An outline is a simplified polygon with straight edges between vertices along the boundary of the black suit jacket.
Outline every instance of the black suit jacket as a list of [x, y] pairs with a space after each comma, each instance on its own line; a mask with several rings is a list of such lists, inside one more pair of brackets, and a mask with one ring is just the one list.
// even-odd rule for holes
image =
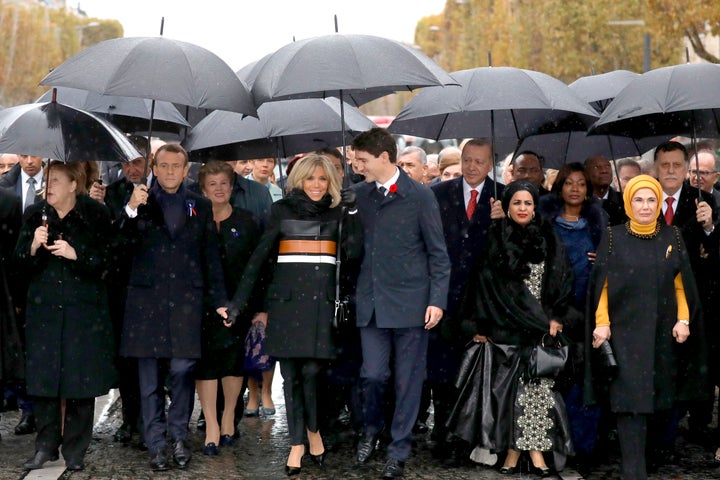
[[110, 211], [112, 220], [115, 221], [120, 218], [131, 196], [134, 189], [134, 184], [125, 178], [122, 178], [108, 185], [105, 195], [105, 203]]
[[[696, 217], [698, 193], [698, 189], [691, 187], [686, 181], [682, 187], [679, 200], [674, 212], [674, 216], [672, 224], [680, 229], [684, 241], [701, 298], [704, 303], [717, 296], [720, 291], [717, 278], [720, 267], [720, 227], [716, 227], [712, 234], [707, 235], [704, 231], [702, 225], [698, 223]], [[718, 219], [718, 210], [712, 195], [706, 192], [702, 192], [702, 199], [707, 202], [713, 209], [713, 218], [715, 224]], [[708, 306], [703, 305], [703, 312], [709, 312]]]
[[[439, 205], [444, 234], [445, 242], [452, 267], [451, 271], [447, 314], [452, 318], [460, 304], [469, 273], [472, 269], [484, 247], [487, 231], [491, 223], [490, 214], [491, 208], [490, 199], [494, 197], [495, 183], [488, 177], [478, 198], [478, 204], [471, 220], [467, 218], [463, 189], [463, 176], [458, 178], [439, 183], [431, 186]], [[502, 197], [504, 185], [498, 183], [497, 188], [498, 197]]]
[[207, 200], [181, 187], [177, 194], [182, 195], [186, 210], [181, 227], [172, 235], [166, 225], [162, 209], [156, 198], [157, 185], [151, 189], [147, 204], [139, 206], [137, 218], [128, 218], [126, 214], [115, 224], [129, 254], [125, 261], [132, 262], [122, 336], [121, 355], [132, 357], [171, 358], [199, 358], [201, 353], [201, 324], [203, 316], [203, 295], [208, 294], [215, 308], [227, 305], [226, 292], [211, 203]]
[[609, 219], [609, 225], [612, 226], [625, 223], [628, 219], [624, 209], [624, 203], [623, 194], [610, 187], [608, 194], [608, 198], [602, 200], [602, 208], [608, 213]]

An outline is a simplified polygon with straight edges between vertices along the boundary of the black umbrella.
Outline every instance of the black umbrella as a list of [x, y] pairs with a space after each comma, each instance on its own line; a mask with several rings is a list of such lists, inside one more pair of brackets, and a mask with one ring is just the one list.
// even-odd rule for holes
[[257, 73], [252, 86], [252, 93], [257, 105], [270, 101], [298, 98], [342, 96], [345, 100], [359, 105], [378, 97], [400, 90], [411, 90], [427, 86], [455, 85], [455, 80], [429, 58], [416, 49], [396, 41], [376, 36], [341, 34], [336, 33], [297, 41], [284, 46], [264, 59], [264, 63]]
[[[699, 64], [684, 64], [652, 70], [641, 75], [629, 83], [614, 99], [590, 130], [590, 134], [612, 134], [638, 138], [649, 135], [662, 135], [668, 137], [679, 135], [692, 137], [693, 151], [697, 137], [719, 137], [720, 131], [720, 65], [705, 63]], [[698, 193], [700, 183], [698, 177]]]
[[[86, 90], [67, 87], [57, 87], [57, 96], [63, 104], [100, 115], [107, 119], [124, 131], [130, 133], [142, 131], [147, 131], [152, 108], [152, 101], [148, 99], [110, 95], [104, 95]], [[178, 133], [182, 127], [189, 127], [190, 125], [174, 105], [170, 102], [158, 101], [155, 105], [153, 122], [155, 131], [165, 131]], [[37, 102], [47, 102], [52, 100], [53, 90], [51, 89], [38, 98]]]
[[200, 108], [220, 109], [255, 115], [256, 109], [248, 90], [226, 63], [212, 52], [196, 45], [163, 37], [129, 37], [108, 40], [92, 46], [80, 52], [50, 72], [39, 84], [44, 85], [70, 87], [93, 91], [106, 95], [118, 95], [168, 101]]
[[648, 137], [640, 139], [610, 135], [587, 135], [585, 131], [569, 131], [529, 136], [521, 140], [515, 150], [516, 154], [523, 151], [532, 151], [541, 155], [544, 159], [543, 166], [547, 168], [561, 168], [564, 164], [572, 162], [583, 162], [590, 157], [600, 155], [610, 159], [615, 159], [632, 156], [639, 156], [653, 148], [661, 142], [667, 139], [667, 137]]
[[243, 116], [232, 112], [218, 111], [213, 112], [195, 127], [183, 143], [194, 159], [209, 157], [221, 159], [244, 159], [274, 156], [280, 158], [303, 152], [340, 145], [343, 141], [351, 141], [356, 134], [373, 127], [374, 123], [358, 110], [348, 105], [343, 108], [346, 110], [342, 133], [338, 128], [340, 120], [340, 100], [335, 98], [325, 99], [299, 99], [265, 103], [258, 110], [258, 118]]
[[[520, 141], [516, 149], [516, 153], [528, 150], [541, 154], [545, 159], [544, 166], [548, 168], [559, 168], [566, 163], [581, 162], [590, 157], [600, 155], [612, 159], [641, 155], [667, 138], [655, 136], [636, 139], [614, 135], [589, 135], [581, 131], [569, 131], [529, 136]], [[623, 69], [579, 78], [568, 87], [600, 113], [608, 106], [615, 96], [631, 81], [640, 75]], [[618, 176], [617, 165], [614, 165]]]
[[[117, 95], [152, 99], [150, 119], [148, 129], [148, 140], [152, 133], [155, 101], [162, 100], [198, 108], [222, 109], [256, 116], [256, 109], [249, 91], [226, 63], [210, 51], [196, 45], [162, 37], [127, 37], [104, 41], [80, 52], [53, 70], [39, 84], [44, 85], [72, 87], [92, 91], [106, 95]], [[146, 157], [147, 163], [150, 154], [149, 150]]]
[[616, 95], [635, 78], [640, 74], [625, 70], [616, 70], [610, 72], [582, 77], [569, 84], [570, 89], [574, 91], [578, 96], [588, 102], [601, 114]]
[[[316, 98], [337, 97], [341, 102], [341, 126], [344, 126], [344, 105], [346, 100], [356, 106], [396, 91], [413, 89], [430, 86], [456, 85], [456, 81], [433, 61], [416, 49], [396, 41], [376, 36], [342, 34], [336, 33], [302, 40], [286, 45], [262, 60], [262, 64], [252, 81], [252, 93], [257, 105], [270, 101], [304, 98]], [[345, 155], [345, 142], [341, 147]]]
[[66, 162], [75, 161], [104, 160], [125, 162], [142, 156], [123, 133], [107, 121], [91, 113], [52, 101], [45, 103], [34, 103], [13, 107], [0, 111], [0, 152], [30, 155], [60, 160]]
[[437, 140], [446, 138], [485, 137], [493, 140], [493, 152], [499, 151], [496, 144], [516, 144], [519, 139], [535, 134], [572, 130], [585, 130], [598, 116], [589, 105], [579, 98], [561, 81], [539, 72], [508, 67], [482, 67], [452, 73], [453, 77], [461, 84], [460, 88], [425, 89], [408, 102], [388, 128], [393, 133], [413, 135]]

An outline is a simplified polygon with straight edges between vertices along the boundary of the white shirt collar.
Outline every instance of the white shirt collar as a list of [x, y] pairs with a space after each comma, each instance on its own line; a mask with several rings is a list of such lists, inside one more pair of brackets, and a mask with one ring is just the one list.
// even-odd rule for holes
[[396, 166], [396, 170], [394, 175], [386, 182], [382, 184], [376, 181], [376, 188], [385, 187], [386, 191], [389, 191], [391, 185], [395, 184], [400, 176], [399, 170]]

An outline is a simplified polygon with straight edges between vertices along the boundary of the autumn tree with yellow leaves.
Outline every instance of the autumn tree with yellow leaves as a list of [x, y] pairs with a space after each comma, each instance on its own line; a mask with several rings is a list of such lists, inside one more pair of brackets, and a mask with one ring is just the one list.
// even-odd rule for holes
[[72, 56], [83, 48], [107, 39], [122, 37], [123, 31], [120, 22], [79, 17], [69, 12], [32, 4], [6, 3], [0, 1], [0, 47], [0, 105], [7, 107], [32, 102], [48, 88], [37, 86], [41, 79], [53, 68]]

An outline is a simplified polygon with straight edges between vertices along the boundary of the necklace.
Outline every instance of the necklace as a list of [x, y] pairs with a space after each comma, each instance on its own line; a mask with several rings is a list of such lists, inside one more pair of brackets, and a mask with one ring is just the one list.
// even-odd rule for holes
[[569, 221], [579, 221], [580, 217], [579, 215], [571, 215], [566, 212], [562, 212], [562, 217]]

